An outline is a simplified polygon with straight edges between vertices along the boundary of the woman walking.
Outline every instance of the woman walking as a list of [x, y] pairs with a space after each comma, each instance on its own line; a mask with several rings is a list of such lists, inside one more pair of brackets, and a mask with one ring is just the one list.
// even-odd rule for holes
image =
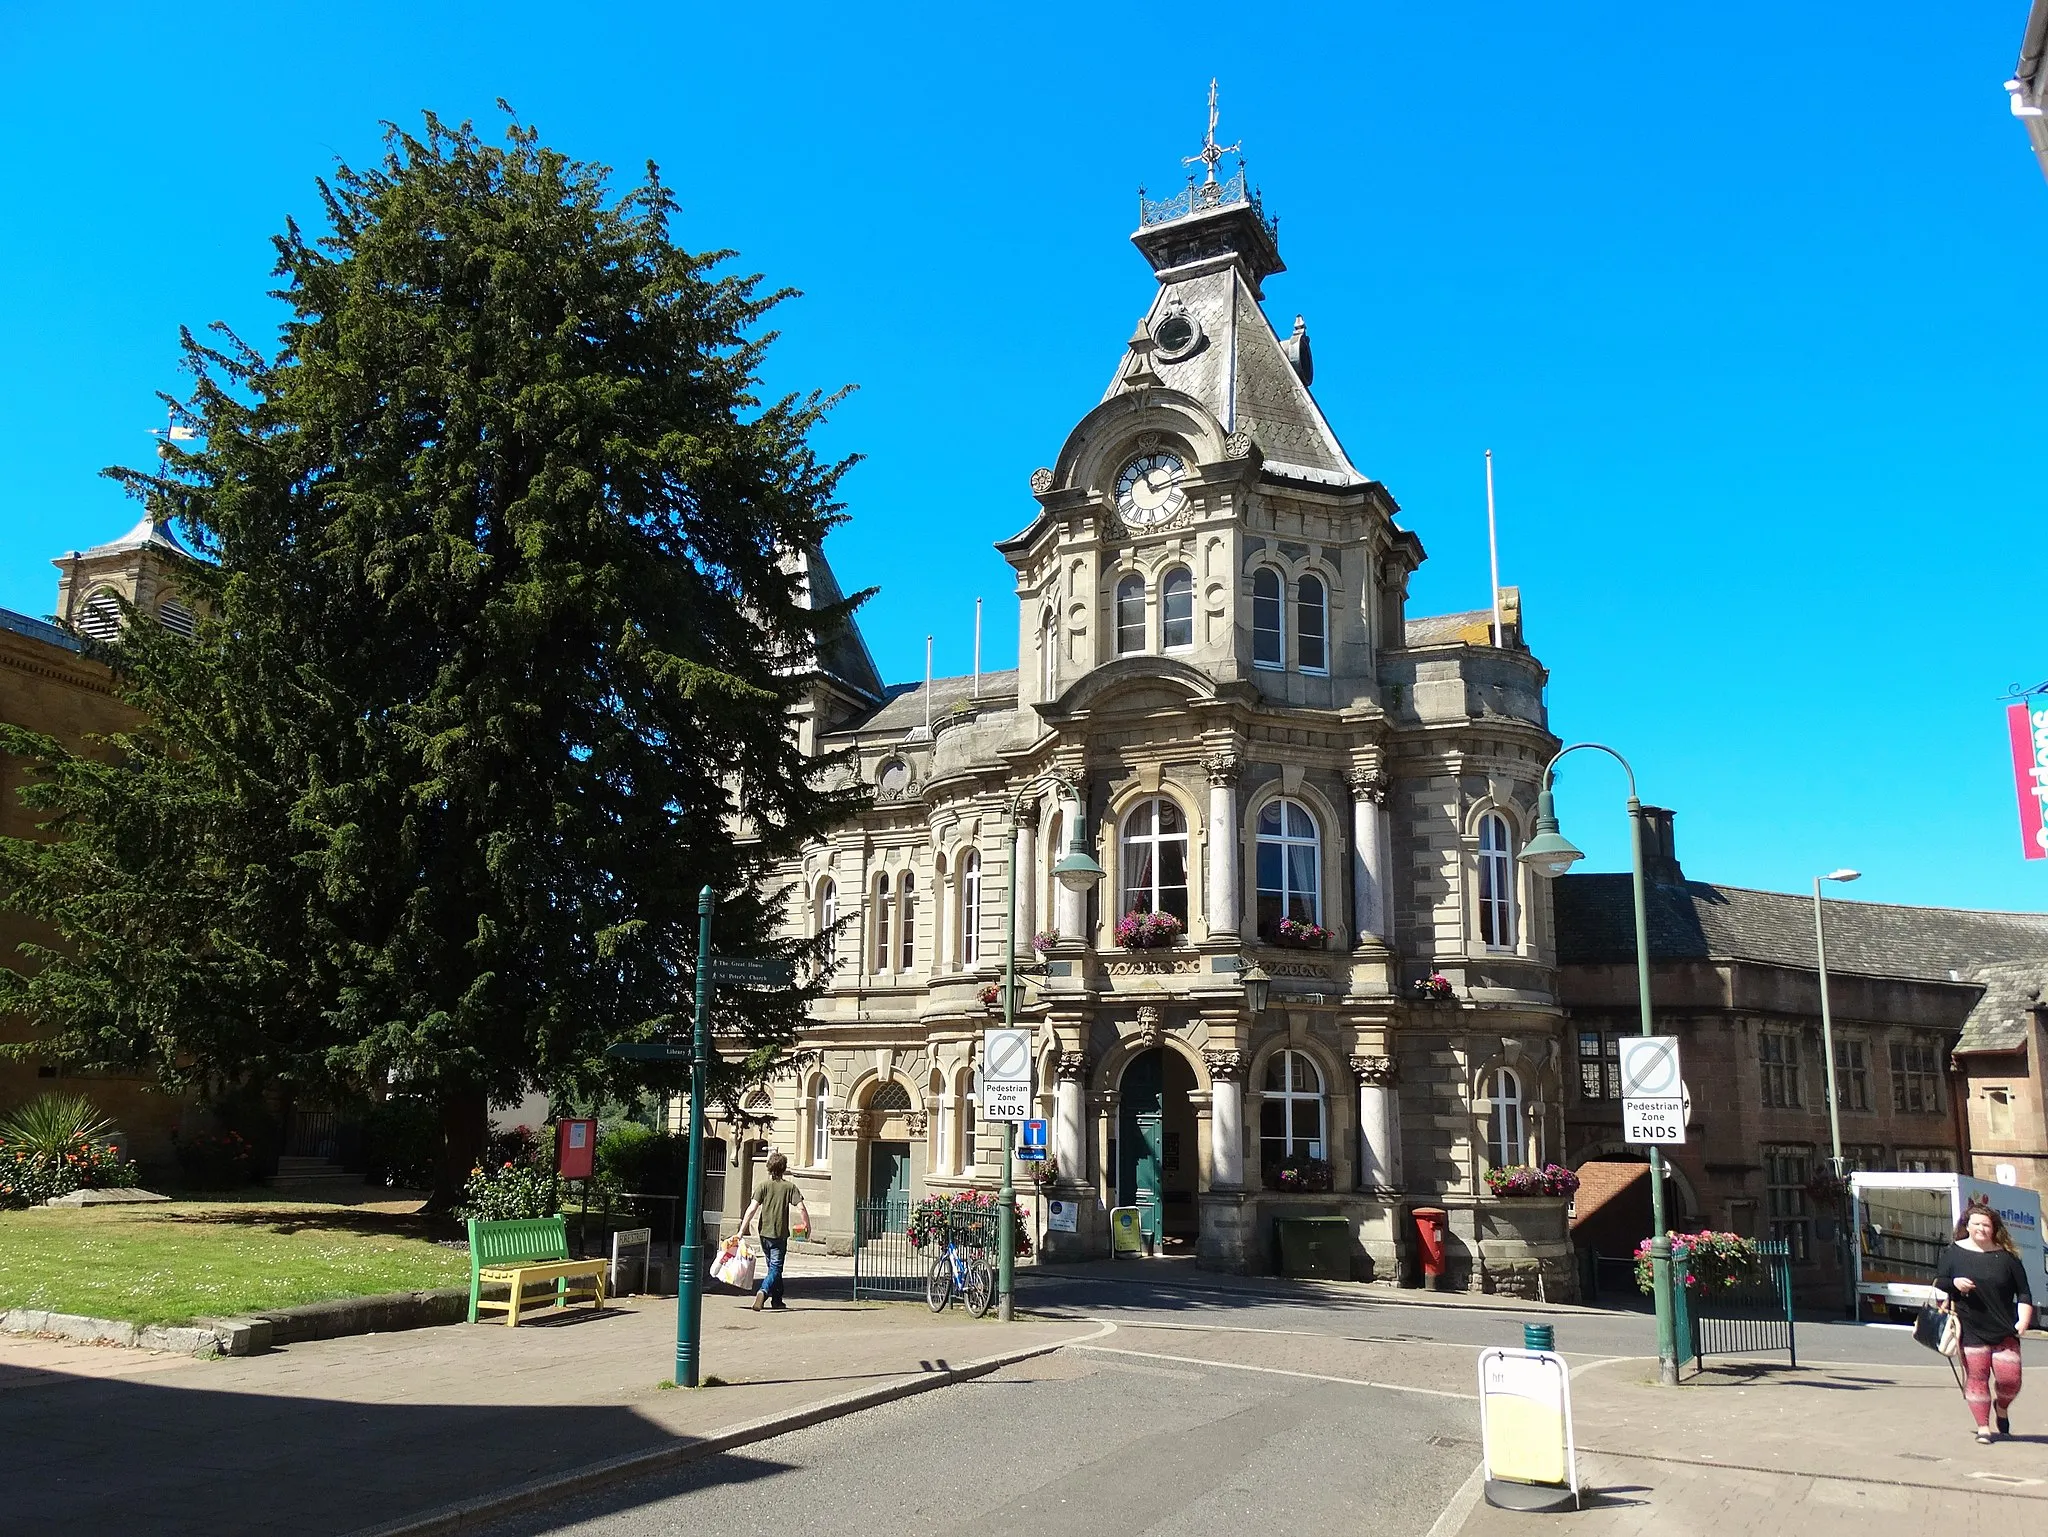
[[1960, 1328], [1961, 1353], [1965, 1364], [1965, 1396], [1976, 1422], [1976, 1440], [1987, 1445], [1996, 1439], [1991, 1425], [1995, 1406], [1996, 1434], [2010, 1434], [2009, 1407], [2021, 1389], [2021, 1336], [2032, 1324], [2035, 1310], [2025, 1269], [2001, 1219], [1985, 1205], [1970, 1205], [1938, 1264], [1935, 1285], [1951, 1298]]

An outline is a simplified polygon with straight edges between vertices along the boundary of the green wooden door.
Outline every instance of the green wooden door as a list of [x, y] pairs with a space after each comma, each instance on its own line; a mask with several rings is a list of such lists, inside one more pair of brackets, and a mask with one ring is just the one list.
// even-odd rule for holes
[[1158, 1049], [1138, 1055], [1125, 1070], [1120, 1088], [1118, 1204], [1138, 1206], [1142, 1230], [1150, 1237], [1156, 1250], [1163, 1238], [1162, 1218], [1164, 1147], [1163, 1114], [1163, 1060]]
[[886, 1203], [886, 1223], [889, 1231], [901, 1231], [908, 1223], [910, 1193], [910, 1148], [907, 1142], [875, 1142], [870, 1147], [868, 1199]]

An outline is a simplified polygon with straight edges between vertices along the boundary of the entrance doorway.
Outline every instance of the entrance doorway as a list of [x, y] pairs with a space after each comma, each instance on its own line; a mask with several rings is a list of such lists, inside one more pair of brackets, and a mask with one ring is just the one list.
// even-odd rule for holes
[[907, 1225], [909, 1213], [910, 1183], [910, 1145], [906, 1142], [876, 1142], [870, 1144], [867, 1191], [867, 1199], [883, 1212], [887, 1231], [899, 1231]]
[[1196, 1086], [1192, 1068], [1179, 1054], [1156, 1047], [1133, 1058], [1121, 1078], [1119, 1102], [1117, 1193], [1118, 1203], [1139, 1208], [1141, 1226], [1159, 1253], [1192, 1246], [1199, 1234], [1197, 1121], [1188, 1097]]

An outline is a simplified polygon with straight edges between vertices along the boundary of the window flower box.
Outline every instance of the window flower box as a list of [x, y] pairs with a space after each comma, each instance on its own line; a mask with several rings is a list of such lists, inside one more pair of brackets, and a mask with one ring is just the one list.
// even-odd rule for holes
[[1001, 1011], [1001, 987], [995, 983], [989, 983], [981, 987], [978, 992], [979, 1000], [986, 1011], [992, 1015], [999, 1015]]
[[1179, 943], [1186, 933], [1186, 925], [1170, 912], [1143, 912], [1134, 910], [1121, 917], [1115, 925], [1115, 937], [1118, 944], [1128, 950], [1134, 950], [1171, 947]]
[[1579, 1187], [1580, 1181], [1576, 1174], [1564, 1166], [1552, 1163], [1540, 1169], [1526, 1166], [1508, 1166], [1487, 1169], [1485, 1179], [1490, 1190], [1496, 1197], [1513, 1198], [1542, 1197], [1572, 1197]]
[[1332, 931], [1320, 925], [1283, 917], [1268, 938], [1271, 943], [1279, 947], [1309, 950], [1323, 949], [1327, 947]]
[[1435, 1003], [1455, 1000], [1455, 989], [1449, 979], [1440, 974], [1433, 974], [1414, 983], [1412, 992], [1418, 1001]]
[[1329, 1161], [1300, 1154], [1290, 1154], [1266, 1166], [1266, 1182], [1269, 1188], [1290, 1193], [1308, 1193], [1329, 1192], [1333, 1187], [1333, 1168]]

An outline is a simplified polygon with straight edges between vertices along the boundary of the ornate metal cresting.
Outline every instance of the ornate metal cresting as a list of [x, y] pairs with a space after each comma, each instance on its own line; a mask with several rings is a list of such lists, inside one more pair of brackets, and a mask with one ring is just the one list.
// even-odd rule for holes
[[[1248, 187], [1240, 144], [1218, 146], [1214, 134], [1218, 118], [1217, 83], [1212, 79], [1209, 95], [1208, 127], [1202, 149], [1194, 156], [1184, 157], [1184, 165], [1203, 164], [1206, 176], [1198, 183], [1192, 175], [1183, 191], [1165, 199], [1151, 200], [1140, 187], [1140, 227], [1148, 227], [1236, 203], [1250, 206], [1269, 233], [1277, 238], [1277, 222], [1265, 216], [1259, 192]], [[1228, 153], [1240, 155], [1237, 172], [1219, 182], [1216, 165]]]

